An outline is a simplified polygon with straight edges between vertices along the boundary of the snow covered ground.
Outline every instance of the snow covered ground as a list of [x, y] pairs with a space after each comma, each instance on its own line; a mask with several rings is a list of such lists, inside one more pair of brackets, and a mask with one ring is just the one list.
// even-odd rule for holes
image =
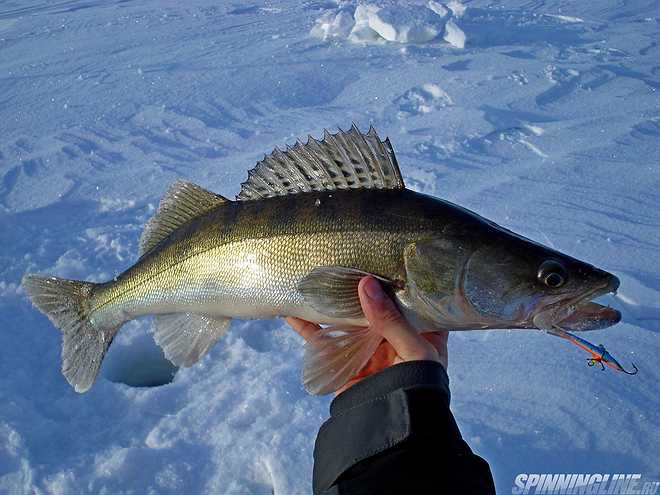
[[125, 326], [112, 347], [94, 388], [87, 395], [76, 395], [59, 373], [60, 335], [30, 306], [18, 283], [27, 270], [98, 281], [114, 276], [136, 260], [139, 232], [170, 182], [183, 177], [227, 196], [236, 194], [248, 168], [275, 146], [327, 128], [374, 125], [391, 138], [409, 187], [454, 201], [516, 231], [615, 273], [622, 280], [619, 296], [602, 298], [622, 311], [625, 320], [614, 328], [589, 334], [591, 341], [604, 344], [625, 365], [634, 360], [641, 372], [635, 377], [587, 368], [584, 355], [561, 340], [532, 331], [471, 332], [450, 336], [450, 367], [454, 411], [468, 443], [491, 462], [499, 493], [508, 493], [517, 472], [629, 472], [660, 479], [659, 351], [660, 311], [660, 4], [654, 0], [628, 2], [547, 0], [471, 1], [453, 9], [434, 1], [434, 14], [405, 1], [375, 2], [356, 19], [378, 36], [352, 37], [357, 3], [320, 0], [273, 2], [74, 0], [49, 2], [9, 0], [0, 4], [0, 479], [0, 493], [152, 493], [309, 494], [313, 440], [331, 399], [306, 396], [300, 384], [301, 340], [278, 321], [235, 322], [226, 338], [198, 366], [177, 372], [172, 383], [148, 388], [135, 386], [167, 383], [174, 372], [151, 341], [148, 319]]

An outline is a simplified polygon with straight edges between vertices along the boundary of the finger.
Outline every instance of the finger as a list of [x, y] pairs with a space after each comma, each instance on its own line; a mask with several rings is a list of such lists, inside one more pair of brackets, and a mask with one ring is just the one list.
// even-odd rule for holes
[[334, 393], [338, 395], [363, 379], [381, 371], [397, 363], [401, 362], [401, 358], [397, 354], [391, 344], [385, 340], [383, 340], [378, 347], [376, 351], [364, 367], [343, 386]]
[[392, 365], [397, 359], [401, 360], [390, 343], [385, 340], [383, 340], [367, 363], [353, 378], [364, 378], [380, 371]]
[[285, 320], [304, 340], [310, 343], [316, 339], [318, 333], [321, 329], [320, 326], [311, 322], [294, 317], [286, 317]]
[[435, 348], [418, 334], [416, 330], [408, 323], [398, 310], [394, 303], [382, 289], [378, 281], [372, 277], [364, 277], [358, 285], [358, 291], [362, 308], [373, 330], [379, 332], [394, 348], [399, 356], [404, 360], [431, 360], [438, 361], [439, 357]]
[[421, 335], [429, 342], [439, 351], [446, 350], [447, 348], [448, 336], [449, 332], [445, 331], [438, 331], [434, 332], [428, 332]]
[[448, 365], [448, 339], [449, 331], [437, 331], [439, 332], [424, 333], [423, 337], [433, 345], [437, 351], [439, 356], [440, 362], [444, 367], [447, 371]]

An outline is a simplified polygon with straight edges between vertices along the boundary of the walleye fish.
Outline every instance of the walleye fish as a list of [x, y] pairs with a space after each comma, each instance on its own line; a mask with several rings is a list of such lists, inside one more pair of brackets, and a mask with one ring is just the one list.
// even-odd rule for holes
[[522, 328], [557, 333], [557, 329], [582, 331], [608, 327], [620, 321], [620, 312], [590, 301], [603, 294], [616, 291], [619, 281], [614, 275], [513, 233], [472, 212], [451, 203], [406, 189], [389, 139], [382, 141], [372, 127], [366, 135], [353, 126], [350, 131], [326, 132], [320, 141], [310, 136], [307, 142], [275, 151], [256, 165], [234, 201], [187, 182], [173, 183], [140, 239], [140, 259], [112, 281], [95, 283], [28, 274], [22, 284], [33, 303], [63, 332], [62, 373], [77, 392], [85, 392], [92, 386], [106, 351], [123, 323], [144, 315], [155, 315], [155, 340], [175, 366], [190, 366], [202, 358], [225, 332], [232, 318], [252, 319], [291, 316], [328, 325], [317, 345], [307, 348], [302, 379], [308, 391], [319, 394], [335, 391], [364, 366], [382, 339], [369, 331], [357, 295], [357, 283], [368, 273], [380, 279], [409, 321], [421, 331]]

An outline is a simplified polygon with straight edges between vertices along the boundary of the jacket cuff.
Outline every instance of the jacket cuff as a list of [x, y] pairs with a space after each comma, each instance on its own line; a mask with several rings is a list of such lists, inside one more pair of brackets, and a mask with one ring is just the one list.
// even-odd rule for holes
[[[335, 398], [330, 407], [330, 417], [322, 426], [317, 437], [314, 454], [314, 472], [313, 477], [314, 493], [319, 493], [331, 487], [343, 473], [359, 462], [398, 445], [413, 436], [421, 434], [425, 436], [438, 428], [440, 423], [448, 424], [440, 418], [449, 416], [449, 380], [444, 367], [439, 363], [432, 361], [411, 361], [392, 366], [359, 382]], [[461, 439], [457, 427], [452, 434]], [[438, 431], [443, 437], [447, 432]]]

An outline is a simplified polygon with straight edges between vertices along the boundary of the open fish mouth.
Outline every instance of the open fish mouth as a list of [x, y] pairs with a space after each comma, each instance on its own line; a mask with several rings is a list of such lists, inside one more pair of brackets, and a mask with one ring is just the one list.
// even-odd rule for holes
[[533, 319], [534, 325], [538, 328], [545, 330], [552, 330], [556, 325], [565, 330], [586, 331], [607, 328], [621, 321], [621, 313], [617, 310], [592, 301], [596, 298], [609, 293], [616, 293], [619, 283], [615, 276], [604, 285], [572, 299], [560, 301], [542, 309]]
[[616, 324], [621, 320], [621, 313], [616, 309], [593, 302], [588, 302], [577, 307], [575, 311], [569, 316], [557, 323], [559, 326], [566, 330], [581, 331], [586, 331], [606, 328]]

